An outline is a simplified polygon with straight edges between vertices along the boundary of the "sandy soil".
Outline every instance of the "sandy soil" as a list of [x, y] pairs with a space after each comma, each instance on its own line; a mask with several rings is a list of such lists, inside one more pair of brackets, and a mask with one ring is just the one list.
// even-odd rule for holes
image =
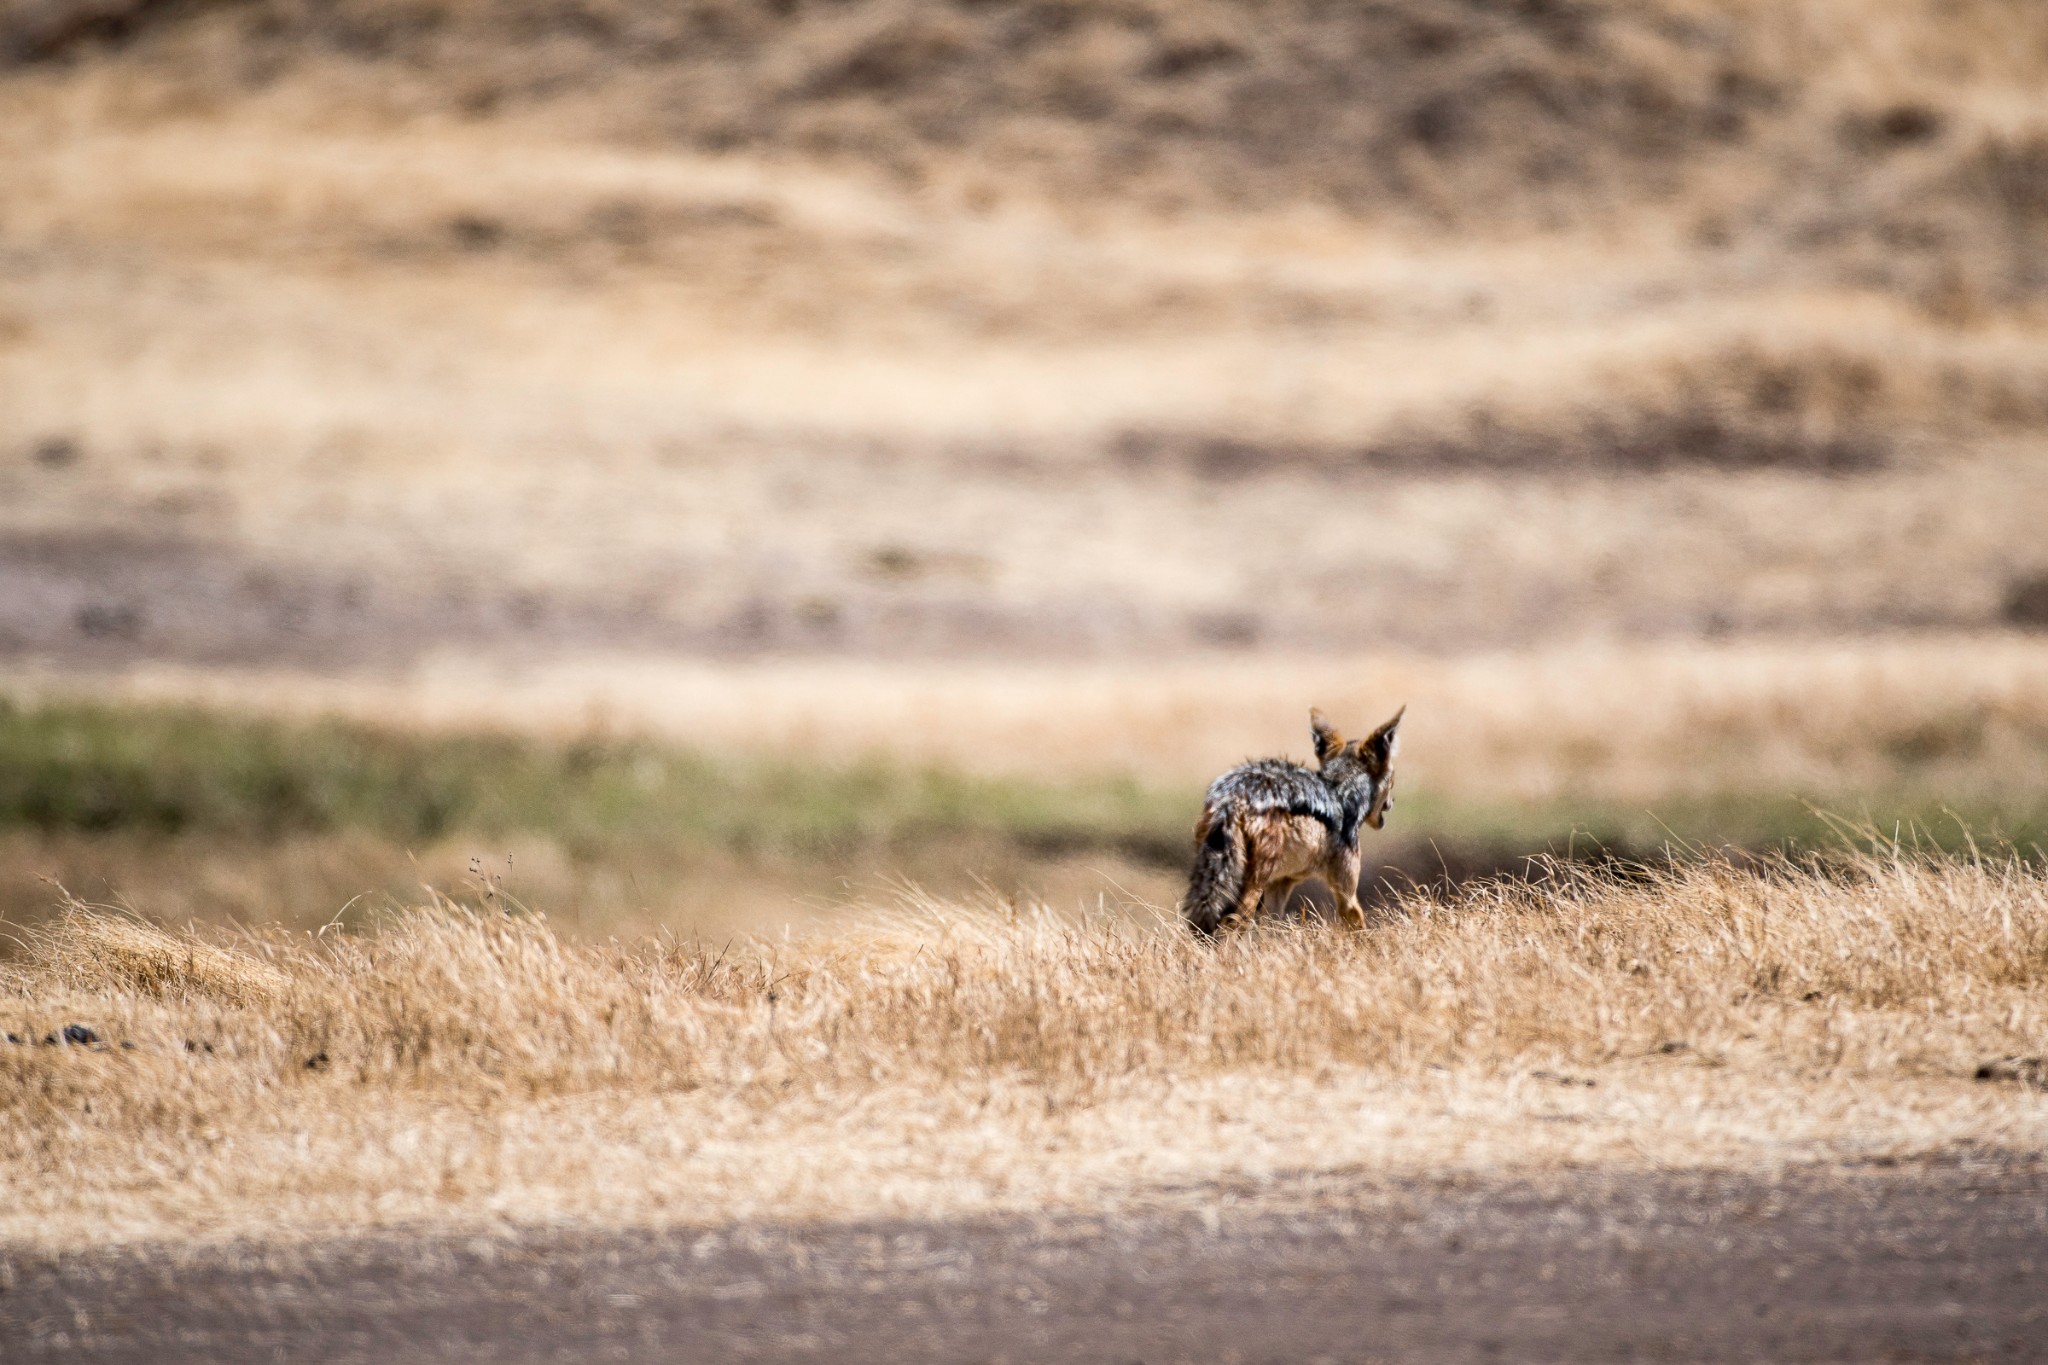
[[1993, 0], [1865, 13], [1827, 1], [1580, 6], [1567, 15], [1425, 0], [1362, 9], [1169, 3], [1043, 14], [1030, 4], [768, 10], [699, 5], [453, 4], [160, 6], [53, 2], [1, 7], [0, 165], [0, 537], [0, 660], [381, 667], [444, 650], [525, 660], [611, 651], [934, 658], [1495, 647], [1538, 642], [2040, 625], [2047, 399], [2040, 16]]
[[1901, 1168], [1795, 1168], [1775, 1177], [1577, 1172], [1544, 1183], [1452, 1182], [1314, 1191], [1212, 1187], [1189, 1191], [1184, 1206], [1142, 1216], [738, 1227], [680, 1233], [534, 1231], [475, 1238], [388, 1235], [290, 1246], [238, 1243], [40, 1256], [1, 1253], [0, 1331], [27, 1360], [162, 1361], [268, 1359], [341, 1362], [417, 1358], [506, 1361], [659, 1360], [1511, 1360], [2036, 1361], [2048, 1359], [2048, 1171], [2037, 1158], [1987, 1152]]

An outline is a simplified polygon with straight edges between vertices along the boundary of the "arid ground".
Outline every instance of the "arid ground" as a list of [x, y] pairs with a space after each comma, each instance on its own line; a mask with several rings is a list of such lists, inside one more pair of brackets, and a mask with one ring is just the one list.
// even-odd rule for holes
[[1896, 850], [1802, 865], [1702, 863], [1621, 879], [1595, 869], [1397, 900], [1365, 934], [1272, 924], [1215, 947], [1157, 919], [931, 905], [796, 939], [574, 944], [517, 907], [440, 905], [350, 931], [179, 932], [80, 905], [34, 931], [0, 982], [4, 1280], [0, 1324], [45, 1355], [244, 1354], [259, 1349], [352, 1360], [396, 1346], [514, 1360], [714, 1346], [747, 1354], [1043, 1356], [1288, 1359], [1308, 1350], [1466, 1360], [1510, 1344], [1524, 1358], [2040, 1358], [2048, 1061], [2036, 1049], [2048, 1020], [2048, 880], [2018, 860], [1923, 858]]
[[[2048, 12], [2029, 0], [787, 0], [0, 0], [0, 1015], [0, 1342], [57, 1351], [365, 1356], [424, 1339], [482, 1356], [534, 1246], [603, 1293], [525, 1337], [530, 1357], [697, 1342], [733, 1354], [975, 1353], [959, 1322], [988, 1322], [1011, 1357], [1099, 1353], [1358, 1355], [1406, 1356], [1568, 1358], [1541, 1278], [1609, 1356], [2037, 1358], [2048, 964], [2040, 851], [2048, 793]], [[1170, 920], [1203, 783], [1246, 755], [1306, 752], [1309, 705], [1362, 729], [1407, 703], [1397, 810], [1369, 851], [1370, 932], [1279, 922], [1217, 951], [1181, 941]], [[870, 1299], [803, 1306], [871, 1238], [889, 1244]], [[1335, 1238], [1355, 1249], [1324, 1288], [1289, 1278]], [[1271, 1297], [1205, 1308], [1274, 1255]], [[297, 1309], [348, 1283], [390, 1315]], [[1761, 1242], [1716, 1220], [1784, 1194]], [[1498, 1335], [1473, 1324], [1488, 1284], [1508, 1315]], [[1950, 1288], [1927, 1247], [1968, 1248]]]
[[[93, 666], [144, 660], [320, 668], [609, 652], [1088, 658], [1203, 651], [1463, 651], [1567, 641], [1995, 630], [2042, 620], [2044, 473], [2042, 16], [2028, 4], [1722, 4], [1510, 6], [1414, 0], [1325, 17], [1314, 5], [791, 7], [396, 4], [129, 4], [117, 41], [21, 37], [0, 96], [10, 194], [0, 209], [0, 566], [0, 643], [11, 655]], [[9, 6], [32, 20], [80, 0]]]
[[[1503, 867], [1586, 833], [1635, 855], [1679, 839], [1757, 844], [1811, 831], [1753, 801], [2017, 836], [2038, 828], [2040, 630], [2047, 621], [2048, 29], [2032, 4], [1383, 2], [768, 6], [240, 0], [8, 0], [0, 32], [0, 671], [17, 699], [153, 699], [416, 727], [666, 740], [725, 762], [941, 764], [958, 773], [1134, 783], [1157, 796], [1150, 848], [1222, 764], [1293, 746], [1311, 701], [1360, 723], [1414, 706], [1401, 877]], [[985, 822], [955, 846], [923, 815], [824, 856], [772, 857], [732, 844], [620, 856], [544, 829], [290, 830], [291, 839], [141, 841], [122, 821], [11, 820], [0, 901], [17, 917], [52, 903], [37, 876], [170, 915], [305, 919], [361, 892], [408, 895], [509, 855], [527, 897], [594, 924], [772, 919], [907, 878], [934, 889], [1169, 898], [1179, 859], [1066, 837], [1055, 852]]]
[[[954, 667], [1047, 684], [1022, 732], [997, 710], [944, 756], [977, 772], [1036, 766], [1181, 788], [1221, 762], [1290, 743], [1331, 676], [1360, 679], [1330, 705], [1416, 703], [1418, 763], [1442, 746], [1455, 713], [1403, 659], [1441, 660], [1510, 694], [1564, 684], [1670, 714], [1636, 653], [1766, 649], [1799, 729], [1895, 678], [1897, 651], [1928, 642], [1918, 699], [1892, 718], [1948, 769], [1907, 783], [1938, 803], [1977, 748], [2008, 761], [1979, 670], [2048, 620], [2048, 475], [2041, 434], [2048, 411], [2048, 28], [2028, 3], [1768, 4], [1206, 3], [789, 6], [383, 3], [13, 0], [0, 9], [0, 612], [0, 657], [17, 691], [146, 684], [159, 695], [383, 696], [371, 720], [481, 717], [522, 730], [623, 716], [703, 747], [847, 755], [815, 712], [865, 666], [842, 723], [882, 755], [931, 754], [917, 697], [950, 693]], [[1226, 746], [1191, 727], [1142, 727], [1145, 745], [1059, 738], [1067, 706], [1099, 712], [1091, 669], [1122, 670], [1131, 710], [1151, 671], [1214, 714], [1237, 711], [1245, 677], [1280, 677]], [[1891, 771], [1757, 778], [1772, 794], [1897, 806]], [[766, 662], [819, 669], [795, 718], [740, 705]], [[1587, 794], [1641, 803], [1644, 782]]]
[[367, 1237], [307, 1246], [41, 1257], [21, 1258], [0, 1313], [29, 1360], [153, 1361], [185, 1354], [343, 1363], [427, 1353], [444, 1360], [571, 1361], [602, 1357], [881, 1361], [904, 1359], [1226, 1361], [2039, 1360], [2048, 1317], [2040, 1295], [2048, 1185], [2037, 1163], [2003, 1168], [1967, 1162], [1817, 1176], [1571, 1175], [1541, 1185], [1458, 1182], [1348, 1190], [1341, 1209], [1296, 1204], [1287, 1186], [1221, 1190], [1200, 1210], [1145, 1215], [754, 1227], [731, 1233], [527, 1233], [492, 1241]]

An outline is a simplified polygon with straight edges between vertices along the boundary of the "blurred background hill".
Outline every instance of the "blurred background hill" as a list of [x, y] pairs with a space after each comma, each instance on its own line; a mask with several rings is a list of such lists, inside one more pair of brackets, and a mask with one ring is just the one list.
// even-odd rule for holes
[[[2033, 830], [2048, 731], [2048, 91], [2048, 10], [2025, 0], [1518, 0], [710, 3], [374, 0], [0, 0], [0, 664], [9, 679], [8, 904], [34, 903], [37, 871], [197, 913], [306, 914], [521, 843], [533, 898], [669, 920], [740, 895], [775, 902], [889, 875], [1167, 898], [1201, 779], [1248, 751], [1299, 748], [1302, 710], [1414, 707], [1403, 867], [1492, 866], [1589, 828], [1631, 849], [1680, 834], [1753, 843], [1812, 828], [1797, 801]], [[422, 732], [481, 729], [543, 747], [487, 762]], [[433, 787], [446, 799], [371, 819], [363, 792]], [[836, 813], [791, 833], [789, 792], [819, 781]], [[336, 744], [273, 728], [339, 711], [363, 729]], [[556, 766], [577, 797], [569, 831], [532, 792]]]

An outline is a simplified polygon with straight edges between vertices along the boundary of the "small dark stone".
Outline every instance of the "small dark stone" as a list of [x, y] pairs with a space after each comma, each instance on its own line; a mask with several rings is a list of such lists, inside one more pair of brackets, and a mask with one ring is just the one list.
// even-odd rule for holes
[[1563, 1086], [1574, 1087], [1593, 1087], [1598, 1084], [1594, 1078], [1576, 1076], [1544, 1070], [1536, 1070], [1531, 1073], [1532, 1078]]
[[2035, 1089], [2048, 1090], [2048, 1058], [2037, 1057], [2010, 1056], [1983, 1063], [1974, 1074], [1978, 1081], [2015, 1082]]
[[1940, 110], [1914, 103], [1901, 103], [1879, 110], [1861, 112], [1847, 117], [1841, 126], [1841, 135], [1850, 145], [1866, 152], [1882, 153], [1909, 146], [1931, 142], [1943, 133], [1946, 121]]
[[2003, 619], [2009, 625], [2034, 630], [2048, 630], [2048, 573], [2021, 577], [2009, 584], [2002, 610]]
[[1257, 644], [1260, 634], [1260, 624], [1257, 618], [1249, 612], [1219, 611], [1196, 614], [1191, 623], [1193, 634], [1203, 643], [1229, 648], [1245, 648]]
[[503, 224], [493, 219], [476, 215], [461, 215], [450, 221], [449, 229], [456, 242], [467, 251], [485, 251], [495, 248], [504, 241], [506, 234]]
[[7, 1043], [14, 1045], [23, 1045], [24, 1040], [12, 1032], [8, 1032], [5, 1036]]
[[74, 617], [76, 627], [81, 634], [93, 639], [132, 640], [138, 635], [143, 623], [142, 613], [134, 606], [123, 603], [92, 603], [79, 608]]
[[1896, 143], [1910, 143], [1927, 141], [1939, 135], [1943, 126], [1943, 118], [1937, 110], [1916, 104], [1899, 104], [1883, 111], [1872, 122], [1873, 129], [1881, 138]]
[[1467, 129], [1458, 101], [1451, 95], [1439, 94], [1424, 101], [1408, 112], [1407, 130], [1414, 140], [1433, 150], [1445, 150], [1460, 140]]
[[69, 1044], [80, 1045], [90, 1045], [99, 1041], [99, 1035], [89, 1027], [77, 1023], [65, 1027], [63, 1034], [64, 1041]]
[[43, 1046], [54, 1046], [58, 1044], [59, 1040], [58, 1035], [54, 1032], [46, 1034], [41, 1041]]
[[866, 566], [870, 572], [880, 577], [895, 579], [906, 579], [918, 576], [925, 567], [922, 557], [912, 550], [903, 546], [891, 544], [875, 548], [867, 556]]
[[304, 1068], [311, 1071], [323, 1071], [329, 1066], [329, 1055], [323, 1050], [307, 1060]]
[[120, 1046], [122, 1050], [135, 1050], [137, 1045], [131, 1040], [122, 1040]]
[[36, 463], [47, 468], [61, 468], [70, 466], [77, 461], [79, 450], [77, 442], [71, 438], [62, 436], [46, 437], [35, 445], [32, 456]]
[[1660, 1054], [1673, 1054], [1682, 1053], [1690, 1050], [1690, 1044], [1681, 1040], [1671, 1040], [1660, 1044], [1657, 1049]]

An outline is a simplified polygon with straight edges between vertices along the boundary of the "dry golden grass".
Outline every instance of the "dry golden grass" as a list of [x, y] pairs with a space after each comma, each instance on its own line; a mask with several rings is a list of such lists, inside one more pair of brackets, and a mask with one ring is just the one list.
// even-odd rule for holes
[[497, 835], [470, 830], [421, 844], [359, 830], [262, 840], [11, 830], [0, 834], [0, 923], [36, 924], [56, 912], [55, 882], [92, 901], [146, 909], [150, 921], [168, 924], [319, 926], [341, 912], [348, 922], [421, 898], [425, 887], [471, 887], [494, 875], [520, 903], [545, 908], [555, 929], [576, 940], [671, 931], [722, 942], [734, 936], [831, 933], [843, 928], [855, 906], [899, 895], [909, 886], [934, 895], [1014, 894], [1064, 909], [1137, 900], [1164, 903], [1178, 895], [1180, 870], [1102, 848], [1062, 854], [1024, 846], [989, 832], [931, 833], [844, 850], [774, 855], [702, 844], [592, 850], [545, 830]]
[[1214, 1196], [1215, 1183], [1308, 1173], [1340, 1193], [1389, 1177], [1493, 1168], [1533, 1174], [1569, 1162], [1742, 1166], [1931, 1152], [1966, 1143], [1997, 1150], [2037, 1148], [2048, 1135], [2048, 1094], [1969, 1079], [1984, 1060], [2036, 1050], [2048, 1030], [2048, 879], [2006, 860], [1931, 862], [1886, 850], [1804, 867], [1690, 866], [1626, 884], [1592, 877], [1410, 901], [1362, 936], [1275, 926], [1211, 949], [1154, 920], [928, 904], [871, 916], [830, 936], [783, 941], [568, 944], [539, 919], [439, 905], [394, 917], [373, 933], [200, 940], [73, 907], [0, 976], [0, 1018], [19, 1035], [81, 1023], [135, 1048], [21, 1044], [0, 1052], [0, 1172], [12, 1194], [0, 1237], [63, 1245], [142, 1236], [288, 1235], [365, 1224], [544, 1222], [711, 1224], [737, 1218], [1106, 1206]]
[[286, 977], [257, 957], [208, 944], [189, 934], [174, 943], [165, 933], [142, 922], [115, 913], [90, 911], [74, 901], [56, 933], [36, 929], [39, 963], [57, 990], [108, 988], [146, 998], [181, 1001], [199, 998], [237, 1007], [259, 1008], [276, 1004], [286, 991]]

